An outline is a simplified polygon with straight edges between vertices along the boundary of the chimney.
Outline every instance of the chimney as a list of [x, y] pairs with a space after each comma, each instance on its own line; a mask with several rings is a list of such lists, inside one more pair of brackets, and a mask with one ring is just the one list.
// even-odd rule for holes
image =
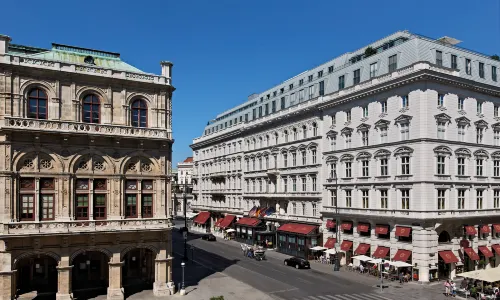
[[168, 61], [161, 61], [161, 69], [162, 67], [161, 75], [167, 78], [170, 78], [171, 80], [172, 75], [172, 71], [173, 63], [172, 63]]
[[8, 51], [9, 45], [9, 41], [10, 43], [11, 39], [9, 36], [0, 34], [0, 55], [6, 54]]

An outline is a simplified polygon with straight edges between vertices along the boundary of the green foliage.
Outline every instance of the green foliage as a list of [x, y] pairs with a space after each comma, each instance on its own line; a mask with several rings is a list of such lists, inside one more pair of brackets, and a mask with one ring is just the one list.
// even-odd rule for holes
[[500, 61], [500, 56], [498, 55], [492, 55], [491, 58], [492, 59], [499, 61]]
[[367, 47], [365, 50], [365, 54], [364, 52], [365, 57], [368, 57], [373, 55], [377, 53], [377, 51], [371, 47]]
[[219, 296], [211, 297], [210, 300], [224, 300], [224, 296], [220, 295], [222, 296]]

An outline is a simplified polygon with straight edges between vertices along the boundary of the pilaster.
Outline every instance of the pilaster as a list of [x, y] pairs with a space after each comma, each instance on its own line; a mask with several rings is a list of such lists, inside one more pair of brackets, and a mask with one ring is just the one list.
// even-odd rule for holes
[[166, 251], [163, 249], [155, 260], [155, 281], [153, 287], [153, 292], [155, 296], [166, 296], [171, 295], [175, 292], [173, 283], [171, 280], [171, 257], [166, 258]]
[[123, 262], [120, 261], [120, 253], [113, 253], [112, 259], [109, 263], [109, 284], [107, 294], [107, 300], [124, 300], [124, 290], [122, 286], [122, 270]]

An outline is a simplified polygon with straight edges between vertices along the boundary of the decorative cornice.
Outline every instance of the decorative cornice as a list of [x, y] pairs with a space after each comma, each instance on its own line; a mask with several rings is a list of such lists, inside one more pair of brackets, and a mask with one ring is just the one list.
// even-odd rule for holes
[[360, 124], [358, 127], [357, 125], [357, 129], [358, 133], [360, 131], [368, 131], [371, 127], [372, 126], [365, 123]]
[[456, 118], [455, 121], [458, 125], [465, 125], [470, 126], [470, 120], [464, 116], [458, 118]]
[[388, 126], [390, 123], [391, 122], [383, 119], [381, 119], [379, 120], [374, 124], [375, 128], [381, 128], [388, 127]]
[[482, 120], [477, 120], [479, 121], [474, 122], [474, 125], [478, 128], [486, 128], [488, 127], [488, 123], [486, 121]]
[[344, 135], [348, 134], [352, 134], [353, 130], [354, 129], [347, 127], [345, 127], [341, 130], [341, 134]]
[[409, 123], [411, 121], [412, 117], [412, 116], [401, 114], [403, 115], [401, 115], [395, 119], [395, 124]]
[[437, 122], [451, 123], [451, 117], [448, 115], [444, 113], [439, 113], [441, 114], [435, 115], [435, 118]]

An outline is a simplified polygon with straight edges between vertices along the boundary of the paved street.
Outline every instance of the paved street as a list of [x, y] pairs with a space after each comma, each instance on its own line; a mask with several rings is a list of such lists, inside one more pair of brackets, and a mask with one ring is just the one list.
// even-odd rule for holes
[[[433, 285], [424, 286], [413, 283], [402, 285], [398, 283], [385, 283], [387, 286], [382, 293], [377, 287], [378, 279], [368, 276], [342, 270], [341, 272], [333, 272], [332, 266], [313, 263], [311, 270], [298, 270], [283, 265], [283, 260], [287, 255], [271, 251], [266, 251], [267, 261], [257, 261], [243, 257], [238, 243], [217, 238], [216, 242], [203, 241], [198, 234], [191, 234], [188, 241], [188, 258], [194, 257], [195, 261], [205, 268], [205, 272], [213, 274], [218, 272], [245, 283], [275, 299], [343, 300], [365, 299], [369, 300], [424, 299], [445, 299], [440, 283]], [[180, 233], [174, 232], [174, 251], [178, 256], [183, 254], [183, 241]], [[194, 246], [194, 251], [190, 249]]]

